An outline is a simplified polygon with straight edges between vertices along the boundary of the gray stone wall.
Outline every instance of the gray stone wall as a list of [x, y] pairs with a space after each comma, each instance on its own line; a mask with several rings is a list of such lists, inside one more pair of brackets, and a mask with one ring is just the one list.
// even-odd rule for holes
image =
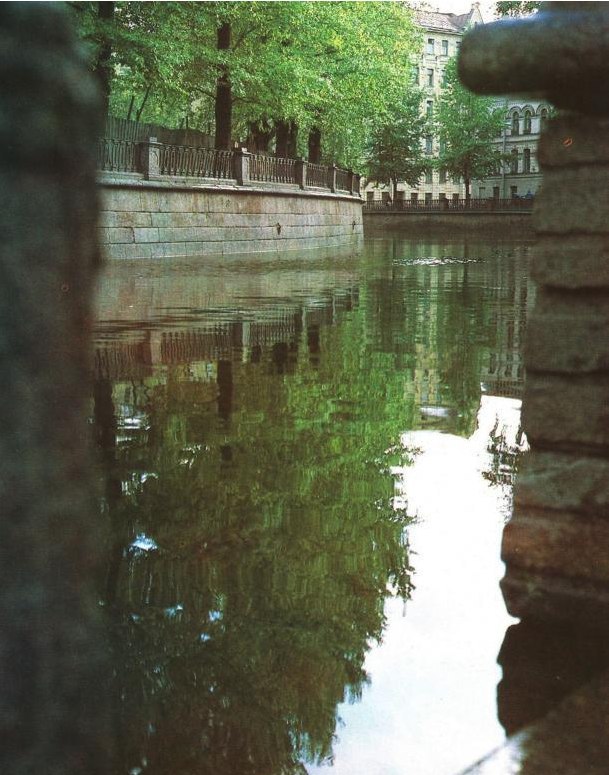
[[145, 181], [131, 182], [102, 180], [102, 207], [99, 229], [100, 242], [108, 258], [124, 259], [214, 255], [260, 252], [270, 252], [358, 244], [363, 237], [362, 202], [359, 198], [346, 195], [309, 191], [213, 186], [197, 186]]
[[372, 233], [385, 232], [388, 228], [409, 231], [432, 231], [438, 233], [458, 232], [462, 233], [467, 232], [509, 233], [517, 239], [521, 237], [529, 239], [533, 236], [532, 219], [530, 214], [504, 214], [480, 212], [459, 212], [450, 214], [437, 212], [421, 213], [415, 211], [387, 213], [381, 212], [365, 212], [364, 219], [366, 233]]
[[530, 614], [598, 622], [609, 608], [609, 283], [607, 261], [609, 200], [606, 163], [609, 159], [608, 120], [565, 117], [553, 120], [539, 147], [545, 179], [553, 184], [543, 188], [534, 220], [539, 238], [531, 269], [538, 286], [537, 303], [529, 323], [525, 362], [528, 374], [522, 416], [532, 449], [516, 485], [515, 515], [504, 533], [503, 554], [509, 568], [502, 585], [512, 611], [518, 615]]

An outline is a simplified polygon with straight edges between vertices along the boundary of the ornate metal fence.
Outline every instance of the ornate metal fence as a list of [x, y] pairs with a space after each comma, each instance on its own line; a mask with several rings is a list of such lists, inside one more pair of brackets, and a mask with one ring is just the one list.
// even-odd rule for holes
[[249, 175], [251, 180], [267, 182], [286, 183], [296, 183], [296, 161], [292, 159], [279, 158], [260, 154], [251, 154], [249, 157]]
[[522, 212], [529, 212], [533, 210], [534, 198], [515, 197], [508, 199], [504, 198], [472, 199], [457, 199], [411, 200], [399, 200], [392, 202], [387, 202], [379, 200], [365, 201], [363, 210], [369, 212], [456, 212], [497, 212], [501, 211]]
[[347, 170], [337, 169], [336, 174], [336, 189], [343, 191], [350, 191], [351, 187], [352, 176]]
[[140, 142], [105, 138], [99, 141], [98, 152], [98, 169], [108, 172], [142, 173], [146, 178], [151, 180], [160, 176], [204, 178], [235, 181], [240, 185], [247, 185], [250, 181], [268, 183], [338, 190], [359, 196], [359, 176], [345, 170], [300, 160], [283, 158], [261, 154], [251, 154], [244, 150], [228, 151], [182, 145], [160, 143], [154, 138]]
[[135, 142], [122, 140], [108, 139], [105, 138], [98, 141], [98, 169], [105, 171], [112, 171], [135, 172], [138, 170], [138, 144]]
[[306, 182], [307, 186], [326, 188], [328, 187], [328, 168], [323, 165], [308, 163], [307, 166], [307, 171]]
[[160, 173], [164, 175], [192, 177], [200, 177], [220, 179], [228, 179], [233, 178], [233, 152], [210, 149], [176, 145], [162, 145], [160, 151]]

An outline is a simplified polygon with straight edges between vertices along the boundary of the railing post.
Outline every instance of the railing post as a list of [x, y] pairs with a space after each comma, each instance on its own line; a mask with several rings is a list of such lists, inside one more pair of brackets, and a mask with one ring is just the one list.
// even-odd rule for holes
[[234, 153], [234, 176], [238, 186], [248, 185], [250, 181], [250, 154], [246, 148], [237, 148]]
[[355, 177], [353, 170], [349, 169], [348, 172], [348, 190], [351, 195], [355, 194], [354, 193]]
[[156, 137], [150, 137], [149, 140], [139, 143], [139, 169], [143, 174], [145, 179], [149, 180], [160, 175], [160, 160], [162, 144], [158, 142]]
[[307, 161], [300, 157], [296, 158], [295, 171], [295, 181], [301, 189], [306, 189], [307, 171]]
[[328, 187], [332, 193], [336, 192], [337, 164], [333, 164], [328, 167]]

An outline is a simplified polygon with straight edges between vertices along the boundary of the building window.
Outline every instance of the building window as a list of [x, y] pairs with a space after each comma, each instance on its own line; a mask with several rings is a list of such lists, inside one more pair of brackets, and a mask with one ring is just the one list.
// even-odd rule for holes
[[434, 53], [434, 43], [435, 43], [433, 38], [431, 38], [427, 40], [427, 42], [426, 53], [429, 54], [433, 55]]
[[517, 149], [513, 149], [511, 152], [510, 166], [510, 170], [511, 174], [518, 174], [518, 158], [519, 154]]
[[413, 69], [413, 78], [415, 85], [419, 85], [420, 74], [420, 70], [419, 66], [414, 66]]
[[523, 134], [531, 134], [532, 130], [532, 114], [530, 110], [526, 110], [524, 115]]
[[498, 186], [494, 186], [493, 189], [493, 199], [499, 199], [500, 195], [500, 187]]
[[426, 103], [426, 114], [429, 119], [432, 116], [433, 112], [433, 100], [427, 100]]
[[486, 188], [485, 186], [481, 186], [480, 185], [478, 194], [480, 199], [486, 198]]
[[434, 72], [433, 68], [428, 68], [427, 71], [427, 84], [425, 84], [429, 87], [433, 87], [434, 85]]
[[531, 173], [531, 152], [529, 148], [525, 148], [523, 152], [523, 172], [527, 173]]
[[370, 202], [374, 200], [374, 193], [373, 191], [370, 191], [366, 192], [366, 198], [368, 202]]
[[447, 173], [445, 169], [440, 169], [439, 174], [439, 183], [446, 183], [447, 179]]
[[414, 192], [413, 191], [410, 195], [410, 199], [413, 203], [418, 201], [418, 193]]
[[425, 201], [426, 203], [430, 203], [432, 200], [432, 194], [431, 192], [427, 192], [426, 194], [425, 192]]
[[439, 193], [439, 200], [443, 201], [447, 199], [447, 197], [446, 193], [441, 193], [443, 192]]
[[387, 203], [389, 200], [389, 192], [382, 192], [381, 196], [382, 200], [383, 203]]
[[514, 113], [512, 117], [512, 122], [511, 135], [520, 135], [520, 118], [518, 113]]
[[548, 118], [548, 110], [546, 109], [542, 109], [540, 113], [540, 131], [544, 130], [547, 124]]
[[431, 170], [427, 170], [425, 174], [425, 183], [428, 184], [432, 184], [433, 182], [433, 173]]
[[433, 154], [433, 140], [432, 136], [427, 136], [425, 139], [425, 153], [429, 155]]
[[517, 186], [513, 185], [514, 186], [510, 186], [510, 192], [511, 198], [513, 198], [517, 197], [518, 193], [518, 189]]
[[403, 201], [405, 197], [405, 193], [403, 190], [399, 190], [397, 191], [396, 192], [396, 201]]
[[449, 41], [447, 40], [442, 40], [442, 55], [444, 56], [448, 56], [449, 50]]
[[458, 202], [460, 197], [459, 194], [460, 193], [454, 193], [453, 192], [452, 197], [453, 202]]

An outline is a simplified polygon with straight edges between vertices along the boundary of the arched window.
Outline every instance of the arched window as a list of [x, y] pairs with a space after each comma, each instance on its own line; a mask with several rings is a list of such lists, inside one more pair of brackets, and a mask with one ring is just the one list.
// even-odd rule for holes
[[510, 167], [510, 171], [513, 175], [518, 173], [518, 150], [514, 148], [511, 152]]
[[518, 113], [514, 113], [512, 117], [512, 127], [511, 131], [512, 135], [520, 135], [520, 118]]
[[532, 113], [530, 110], [526, 110], [524, 114], [524, 119], [523, 134], [531, 134], [532, 130]]
[[525, 148], [523, 152], [523, 172], [527, 173], [531, 172], [531, 152], [529, 148]]
[[548, 110], [544, 108], [544, 109], [541, 110], [540, 115], [540, 130], [542, 130], [546, 127], [548, 119]]

